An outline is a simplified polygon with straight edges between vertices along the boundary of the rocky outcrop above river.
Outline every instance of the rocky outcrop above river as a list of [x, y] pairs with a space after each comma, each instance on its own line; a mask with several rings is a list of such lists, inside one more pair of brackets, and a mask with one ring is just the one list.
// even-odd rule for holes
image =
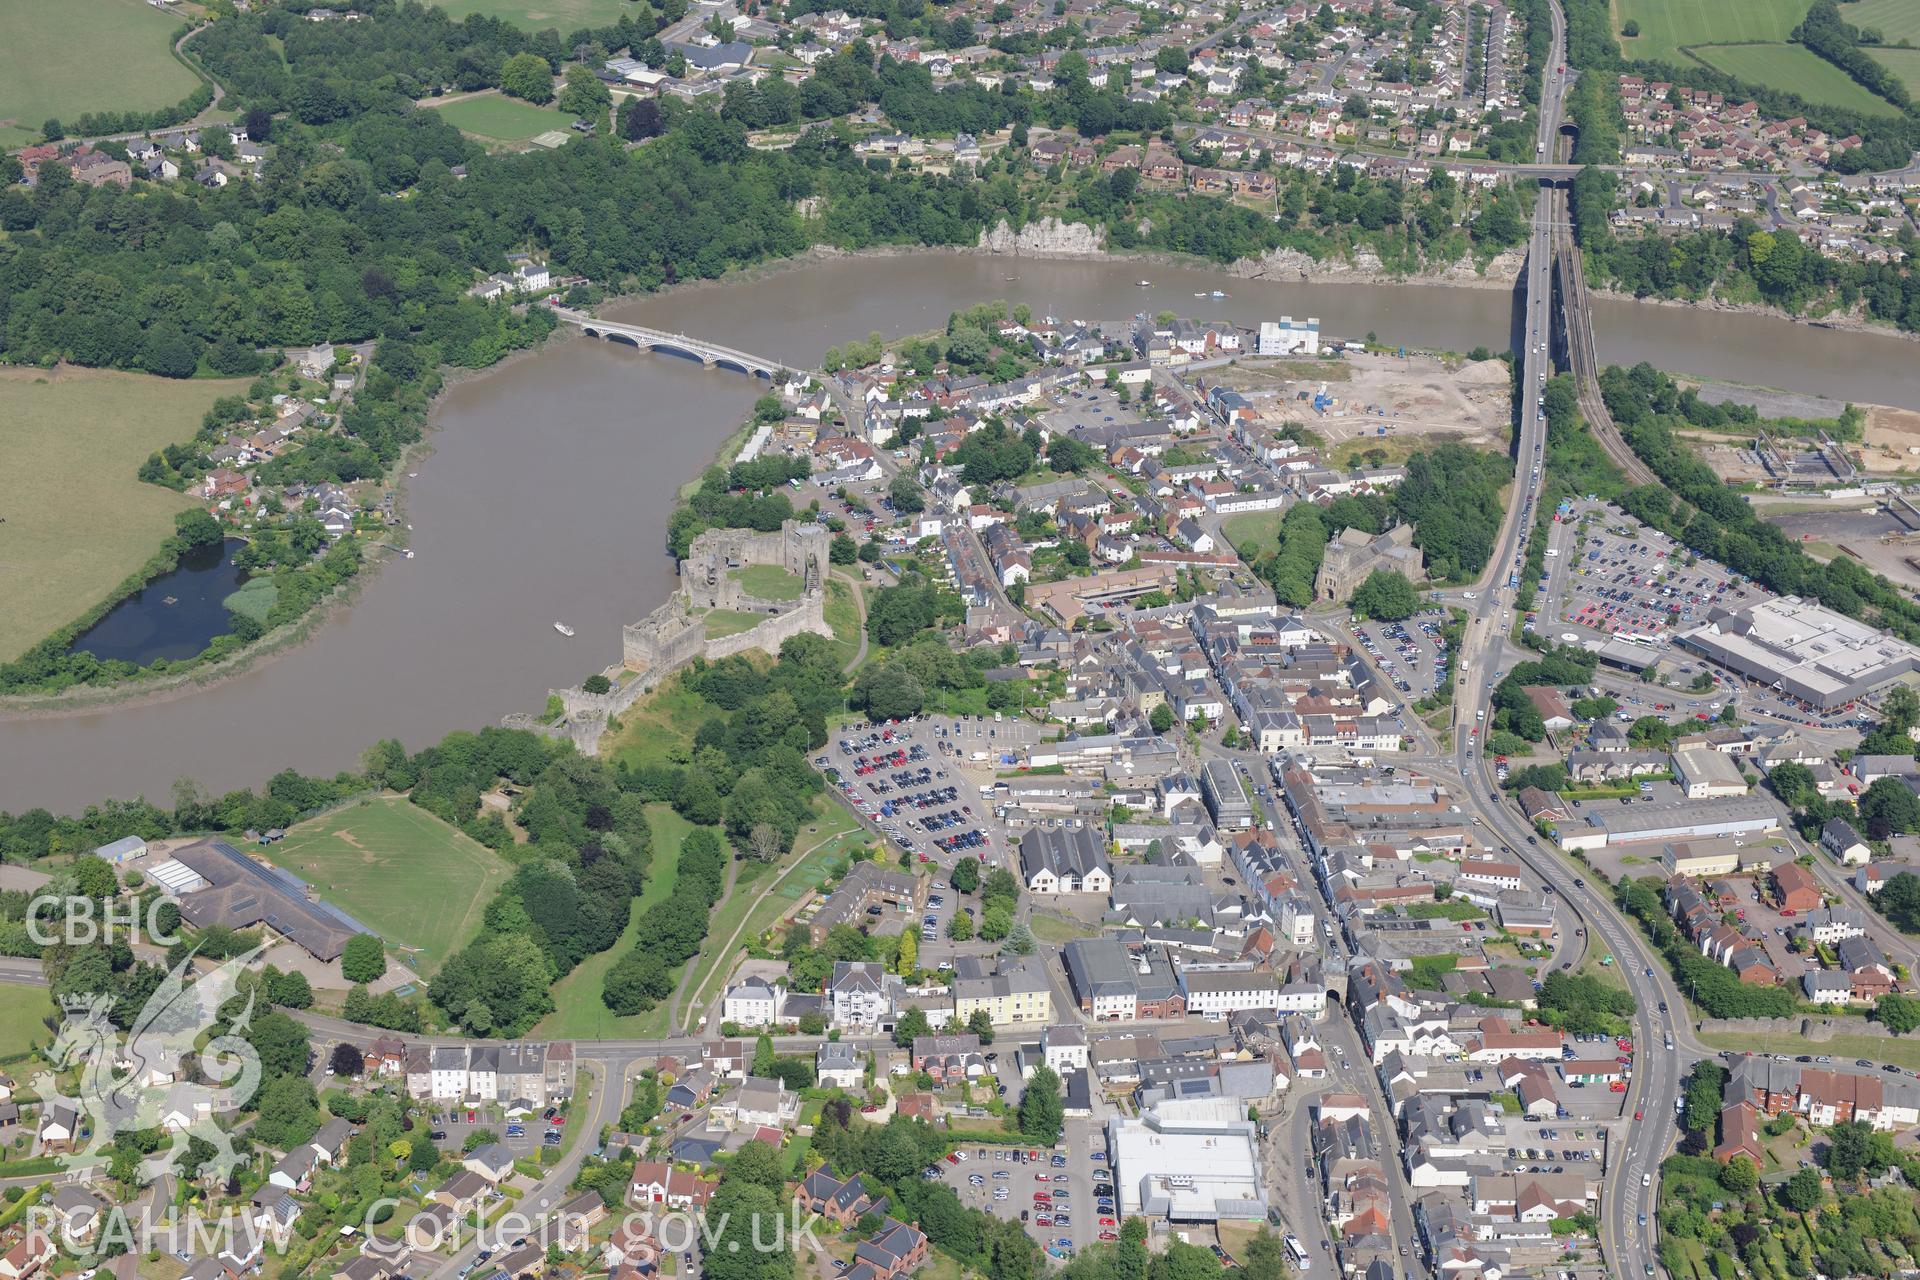
[[1372, 283], [1405, 280], [1461, 285], [1508, 287], [1517, 279], [1525, 255], [1519, 250], [1509, 250], [1492, 258], [1483, 273], [1468, 256], [1442, 269], [1407, 275], [1388, 269], [1378, 256], [1364, 248], [1351, 259], [1334, 257], [1319, 259], [1295, 249], [1275, 249], [1257, 258], [1243, 259], [1231, 265], [1230, 273], [1245, 278], [1281, 281], [1344, 282]]
[[1096, 256], [1105, 250], [1105, 229], [1082, 223], [1068, 223], [1049, 217], [1023, 226], [1016, 234], [1004, 218], [991, 228], [981, 230], [978, 245], [980, 249], [989, 253], [1034, 256], [1065, 257]]

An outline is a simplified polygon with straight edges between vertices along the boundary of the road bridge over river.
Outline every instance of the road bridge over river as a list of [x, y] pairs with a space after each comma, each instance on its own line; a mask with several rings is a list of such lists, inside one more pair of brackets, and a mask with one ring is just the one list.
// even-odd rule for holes
[[588, 336], [626, 344], [644, 351], [653, 351], [695, 360], [709, 367], [724, 368], [770, 380], [787, 371], [787, 366], [781, 361], [744, 352], [683, 334], [672, 333], [643, 326], [606, 321], [584, 313], [556, 307], [554, 312], [563, 322], [577, 326]]

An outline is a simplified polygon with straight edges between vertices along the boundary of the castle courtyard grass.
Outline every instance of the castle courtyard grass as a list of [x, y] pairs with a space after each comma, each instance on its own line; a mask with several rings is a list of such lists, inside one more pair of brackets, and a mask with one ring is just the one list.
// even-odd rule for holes
[[297, 825], [282, 841], [263, 849], [268, 861], [305, 879], [321, 896], [379, 934], [390, 946], [401, 947], [410, 966], [425, 976], [478, 933], [486, 907], [511, 871], [507, 862], [496, 853], [401, 797], [375, 796]]
[[162, 446], [191, 439], [214, 399], [245, 389], [240, 381], [184, 380], [64, 366], [54, 370], [0, 369], [0, 534], [0, 662], [9, 661], [100, 602], [158, 552], [177, 515], [194, 504], [187, 496], [137, 479], [140, 465]]
[[772, 564], [751, 564], [732, 571], [731, 575], [749, 595], [763, 599], [777, 601], [790, 601], [799, 599], [804, 591], [804, 580], [799, 576], [789, 572], [783, 566]]
[[0, 0], [0, 29], [7, 37], [0, 45], [0, 144], [11, 147], [39, 141], [44, 122], [55, 117], [70, 127], [85, 112], [159, 109], [179, 102], [195, 89], [199, 78], [172, 55], [170, 44], [182, 18], [139, 0]]

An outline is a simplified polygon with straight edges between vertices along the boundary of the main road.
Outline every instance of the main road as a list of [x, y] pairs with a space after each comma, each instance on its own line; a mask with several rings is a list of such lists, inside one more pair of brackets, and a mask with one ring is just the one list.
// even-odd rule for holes
[[[1685, 1007], [1664, 966], [1636, 928], [1616, 911], [1604, 891], [1591, 888], [1575, 863], [1542, 844], [1514, 810], [1503, 804], [1480, 742], [1488, 694], [1505, 667], [1515, 591], [1509, 584], [1521, 566], [1535, 511], [1543, 496], [1545, 425], [1541, 396], [1551, 368], [1555, 314], [1552, 269], [1565, 226], [1563, 194], [1544, 188], [1537, 199], [1523, 284], [1526, 289], [1514, 495], [1485, 575], [1471, 603], [1456, 684], [1453, 761], [1465, 786], [1463, 801], [1486, 827], [1489, 845], [1504, 846], [1548, 885], [1561, 903], [1561, 927], [1608, 948], [1635, 1001], [1636, 1069], [1626, 1102], [1644, 1120], [1614, 1129], [1599, 1215], [1601, 1242], [1612, 1275], [1653, 1275], [1658, 1257], [1652, 1223], [1657, 1169], [1675, 1137], [1672, 1107], [1691, 1059], [1706, 1054], [1679, 1012]], [[1559, 0], [1550, 0], [1554, 56], [1543, 73], [1539, 133], [1544, 159], [1557, 160], [1567, 87], [1565, 21]]]

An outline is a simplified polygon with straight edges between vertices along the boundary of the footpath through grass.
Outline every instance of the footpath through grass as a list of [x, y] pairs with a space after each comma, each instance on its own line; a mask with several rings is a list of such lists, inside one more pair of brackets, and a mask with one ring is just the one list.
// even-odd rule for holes
[[717, 1002], [738, 949], [771, 926], [825, 880], [835, 863], [863, 843], [863, 833], [852, 813], [824, 794], [814, 800], [818, 819], [802, 827], [793, 850], [771, 875], [765, 869], [749, 878], [749, 866], [743, 866], [732, 893], [715, 909], [706, 944], [694, 959], [695, 976], [682, 1010], [683, 1022], [694, 1025], [701, 1010]]
[[611, 949], [587, 957], [553, 988], [556, 1011], [540, 1023], [535, 1033], [558, 1038], [637, 1038], [648, 1034], [653, 1024], [664, 1020], [665, 1004], [645, 1013], [623, 1017], [608, 1011], [602, 997], [605, 975], [637, 944], [639, 919], [646, 910], [670, 896], [676, 884], [681, 845], [695, 828], [665, 804], [648, 805], [647, 814], [653, 837], [653, 852], [643, 892], [633, 901], [626, 927]]
[[[194, 504], [187, 496], [138, 480], [137, 470], [149, 455], [168, 444], [189, 441], [214, 399], [243, 389], [241, 381], [175, 380], [139, 374], [63, 367], [56, 370], [0, 369], [0, 574], [0, 662], [11, 660], [103, 599], [154, 555], [173, 528], [174, 517]], [[0, 0], [0, 23], [4, 23], [8, 0]]]
[[504, 858], [402, 797], [379, 795], [293, 827], [285, 840], [262, 851], [269, 861], [302, 877], [326, 899], [381, 935], [390, 944], [407, 950], [409, 964], [425, 976], [478, 933], [487, 904], [512, 870]]
[[0, 29], [7, 36], [0, 44], [0, 144], [11, 147], [38, 141], [47, 118], [62, 119], [70, 129], [75, 118], [89, 111], [150, 110], [176, 104], [195, 89], [199, 78], [172, 55], [169, 44], [181, 18], [138, 0], [0, 0]]

